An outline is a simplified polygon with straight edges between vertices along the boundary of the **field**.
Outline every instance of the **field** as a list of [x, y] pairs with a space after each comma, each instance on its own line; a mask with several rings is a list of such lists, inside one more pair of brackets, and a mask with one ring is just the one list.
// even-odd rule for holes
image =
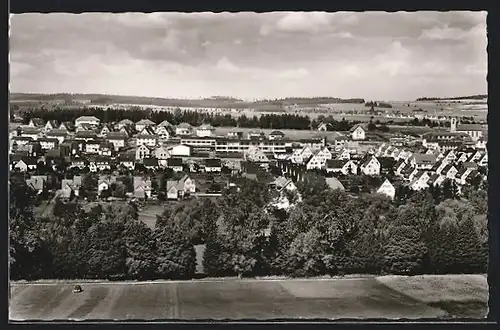
[[148, 205], [139, 210], [139, 220], [143, 221], [149, 228], [154, 229], [156, 222], [156, 216], [162, 214], [164, 209], [165, 208], [161, 205]]
[[[377, 278], [373, 277], [334, 279], [288, 280], [239, 280], [235, 279], [217, 280], [101, 283], [82, 283], [83, 293], [72, 293], [72, 283], [11, 283], [10, 320], [27, 320], [31, 319], [46, 320], [124, 320], [184, 319], [191, 320], [212, 319], [216, 320], [231, 319], [331, 319], [382, 318], [392, 319], [447, 318], [469, 316], [483, 319], [486, 315], [487, 287], [485, 278], [471, 277], [462, 275], [433, 277], [431, 282], [424, 277], [400, 278]], [[435, 305], [440, 301], [440, 295], [445, 298], [456, 297], [461, 304], [461, 309]], [[426, 297], [437, 297], [430, 300]]]

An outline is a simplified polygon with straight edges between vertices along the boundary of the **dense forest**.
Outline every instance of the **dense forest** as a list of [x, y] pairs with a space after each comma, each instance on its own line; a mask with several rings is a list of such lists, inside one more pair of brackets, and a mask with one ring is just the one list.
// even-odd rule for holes
[[486, 98], [489, 96], [486, 94], [479, 94], [481, 95], [476, 95], [457, 97], [447, 97], [449, 98], [443, 97], [440, 98], [436, 97], [427, 97], [417, 98], [416, 101], [432, 101], [451, 100], [481, 100]]
[[269, 207], [269, 201], [277, 195], [263, 184], [250, 180], [243, 181], [239, 191], [226, 191], [217, 200], [199, 199], [167, 205], [157, 220], [155, 228], [151, 229], [138, 219], [138, 206], [132, 203], [84, 209], [77, 201], [63, 202], [56, 199], [51, 211], [40, 216], [35, 210], [41, 202], [34, 192], [22, 180], [12, 177], [10, 188], [10, 278], [34, 280], [42, 278], [73, 279], [188, 279], [194, 277], [196, 264], [194, 245], [205, 244], [204, 269], [208, 276], [238, 276], [283, 275], [298, 277], [324, 275], [365, 274], [480, 273], [486, 272], [488, 257], [487, 203], [486, 186], [484, 182], [463, 190], [461, 195], [436, 189], [409, 194], [399, 190], [395, 202], [379, 194], [362, 193], [354, 197], [343, 191], [329, 189], [323, 176], [308, 174], [296, 187], [303, 198], [300, 202], [294, 193], [289, 193], [289, 199], [296, 202], [296, 206], [287, 211]]

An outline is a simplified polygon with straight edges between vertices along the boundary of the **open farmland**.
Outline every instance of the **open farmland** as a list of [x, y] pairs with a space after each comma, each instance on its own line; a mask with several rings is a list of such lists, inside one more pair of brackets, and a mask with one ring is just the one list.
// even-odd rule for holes
[[[149, 282], [81, 283], [84, 292], [78, 294], [72, 293], [72, 283], [38, 283], [28, 284], [16, 283], [11, 285], [10, 320], [59, 320], [140, 319], [144, 320], [165, 319], [216, 319], [259, 319], [300, 318], [304, 319], [381, 318], [398, 319], [439, 318], [462, 317], [466, 312], [455, 314], [444, 308], [436, 305], [441, 295], [445, 299], [462, 294], [461, 304], [466, 307], [467, 316], [482, 318], [486, 316], [486, 303], [487, 291], [486, 278], [470, 280], [467, 275], [453, 276], [438, 276], [432, 278], [432, 286], [424, 277], [404, 278], [395, 284], [383, 278], [368, 277], [362, 278], [294, 280], [238, 280], [234, 279], [220, 280]], [[429, 296], [437, 298], [428, 300]], [[474, 292], [468, 295], [463, 292]]]

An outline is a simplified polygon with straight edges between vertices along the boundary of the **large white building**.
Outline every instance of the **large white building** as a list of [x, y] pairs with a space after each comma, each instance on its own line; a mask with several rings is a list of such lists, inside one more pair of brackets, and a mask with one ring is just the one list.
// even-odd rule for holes
[[98, 126], [100, 123], [100, 119], [99, 119], [94, 116], [81, 116], [75, 120], [75, 126], [80, 126], [85, 124], [93, 126]]

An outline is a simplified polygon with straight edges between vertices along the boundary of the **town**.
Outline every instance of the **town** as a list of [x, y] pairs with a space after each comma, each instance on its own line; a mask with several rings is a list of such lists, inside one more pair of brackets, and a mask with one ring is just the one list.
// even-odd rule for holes
[[[82, 176], [95, 176], [97, 180], [91, 191], [86, 191], [84, 198], [158, 200], [178, 200], [186, 198], [221, 195], [222, 190], [235, 184], [233, 178], [240, 176], [261, 180], [278, 190], [292, 186], [307, 170], [326, 176], [331, 187], [356, 192], [359, 187], [353, 178], [373, 177], [371, 190], [395, 198], [397, 187], [418, 191], [433, 186], [441, 186], [446, 182], [454, 184], [458, 190], [475, 180], [486, 181], [488, 158], [485, 129], [481, 124], [462, 124], [455, 118], [451, 118], [449, 131], [430, 131], [418, 137], [396, 133], [382, 141], [379, 136], [371, 138], [368, 125], [358, 124], [330, 139], [324, 137], [313, 139], [292, 139], [279, 130], [272, 131], [267, 135], [260, 130], [249, 130], [246, 135], [236, 127], [224, 135], [216, 135], [216, 129], [209, 124], [193, 127], [186, 122], [175, 126], [166, 120], [158, 124], [146, 118], [136, 122], [126, 119], [116, 122], [104, 122], [93, 116], [82, 116], [71, 122], [45, 121], [39, 118], [31, 118], [27, 124], [12, 129], [10, 133], [10, 171], [24, 173], [27, 184], [40, 193], [50, 187], [60, 198], [81, 197]], [[49, 179], [49, 173], [59, 172], [65, 175], [55, 186]], [[327, 130], [327, 124], [321, 123], [317, 127], [318, 133]], [[123, 187], [123, 181], [128, 182], [126, 178], [132, 183]], [[288, 205], [282, 195], [279, 201]]]

